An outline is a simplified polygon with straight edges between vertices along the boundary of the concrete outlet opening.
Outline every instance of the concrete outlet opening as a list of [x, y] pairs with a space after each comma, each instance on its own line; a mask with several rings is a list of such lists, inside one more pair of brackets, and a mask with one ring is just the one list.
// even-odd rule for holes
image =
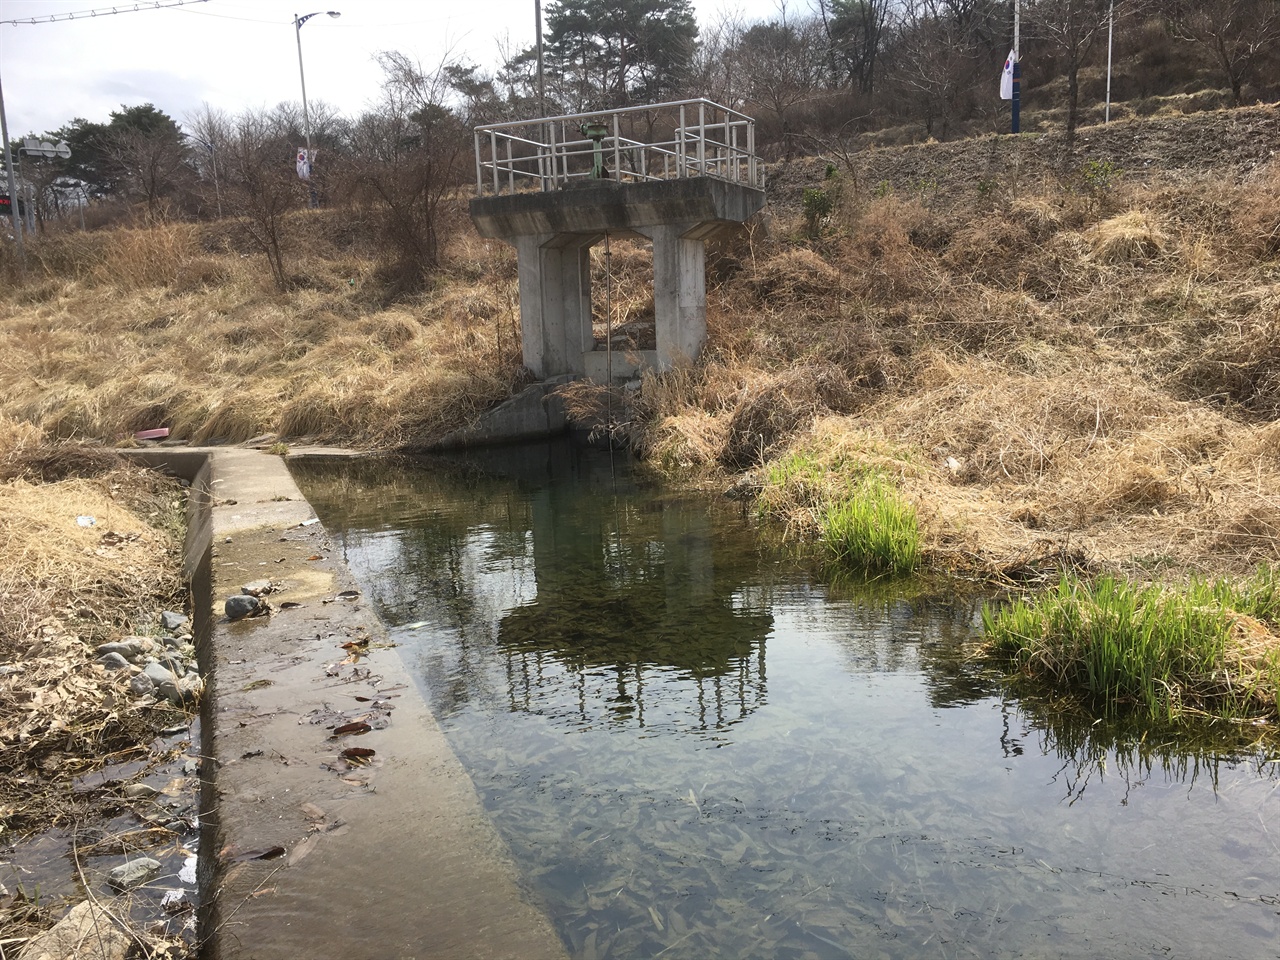
[[643, 354], [654, 355], [657, 349], [653, 257], [652, 243], [635, 239], [608, 237], [591, 248], [591, 302], [593, 353], [613, 353], [613, 360], [634, 370]]

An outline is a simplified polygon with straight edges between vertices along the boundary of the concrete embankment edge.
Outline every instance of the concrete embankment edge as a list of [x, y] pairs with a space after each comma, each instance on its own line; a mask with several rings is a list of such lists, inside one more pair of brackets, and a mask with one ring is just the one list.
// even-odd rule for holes
[[[545, 915], [526, 898], [504, 845], [486, 816], [471, 780], [453, 753], [395, 649], [386, 648], [384, 631], [363, 595], [341, 600], [338, 594], [358, 589], [327, 537], [280, 458], [249, 449], [147, 452], [147, 461], [207, 486], [208, 587], [213, 614], [202, 659], [209, 681], [204, 719], [210, 821], [201, 847], [209, 960], [397, 958], [565, 958], [565, 950]], [[222, 602], [245, 583], [266, 578], [277, 584], [271, 616], [229, 622], [222, 616]], [[390, 725], [359, 736], [333, 738], [333, 723], [367, 714], [380, 702], [390, 706]], [[351, 746], [373, 749], [372, 764], [350, 766], [339, 754]], [[367, 652], [356, 657], [342, 645], [367, 641]], [[270, 859], [251, 858], [276, 847], [286, 852]]]

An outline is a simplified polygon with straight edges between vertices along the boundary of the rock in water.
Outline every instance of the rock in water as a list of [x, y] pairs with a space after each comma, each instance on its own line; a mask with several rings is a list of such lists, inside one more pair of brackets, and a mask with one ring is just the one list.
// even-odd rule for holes
[[257, 597], [243, 594], [230, 597], [225, 601], [224, 608], [227, 617], [231, 620], [238, 620], [252, 615], [258, 611], [259, 601]]
[[168, 681], [157, 684], [157, 691], [176, 706], [189, 706], [198, 702], [203, 690], [203, 681], [198, 675], [191, 674]]
[[123, 891], [136, 886], [143, 882], [153, 874], [161, 869], [161, 863], [151, 858], [142, 857], [129, 861], [112, 869], [108, 876], [108, 882], [117, 889]]

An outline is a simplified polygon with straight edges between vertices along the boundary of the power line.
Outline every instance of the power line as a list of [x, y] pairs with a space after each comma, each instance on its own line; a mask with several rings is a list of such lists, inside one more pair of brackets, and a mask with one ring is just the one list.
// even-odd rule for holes
[[23, 24], [35, 24], [93, 18], [153, 9], [164, 9], [184, 6], [193, 3], [204, 3], [208, 0], [148, 0], [148, 2], [139, 2], [129, 6], [116, 6], [27, 18], [0, 21], [0, 24], [18, 25]]

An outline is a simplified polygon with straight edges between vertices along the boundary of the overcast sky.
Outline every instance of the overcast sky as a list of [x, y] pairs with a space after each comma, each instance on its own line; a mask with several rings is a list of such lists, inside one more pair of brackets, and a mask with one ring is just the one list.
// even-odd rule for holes
[[[154, 0], [0, 0], [0, 80], [11, 138], [57, 129], [77, 117], [107, 123], [110, 111], [149, 102], [182, 123], [206, 102], [231, 114], [302, 99], [293, 18], [314, 11], [317, 0], [209, 0], [156, 10]], [[342, 13], [336, 20], [322, 15], [305, 22], [301, 32], [308, 101], [324, 100], [346, 115], [356, 115], [377, 97], [382, 74], [372, 58], [379, 50], [397, 50], [433, 66], [451, 49], [492, 71], [500, 62], [502, 42], [514, 51], [533, 44], [535, 0], [319, 0]], [[776, 17], [782, 0], [693, 0], [701, 27], [735, 12], [748, 22]], [[73, 12], [76, 19], [32, 24], [6, 22]], [[809, 0], [786, 0], [789, 12], [807, 12]]]

